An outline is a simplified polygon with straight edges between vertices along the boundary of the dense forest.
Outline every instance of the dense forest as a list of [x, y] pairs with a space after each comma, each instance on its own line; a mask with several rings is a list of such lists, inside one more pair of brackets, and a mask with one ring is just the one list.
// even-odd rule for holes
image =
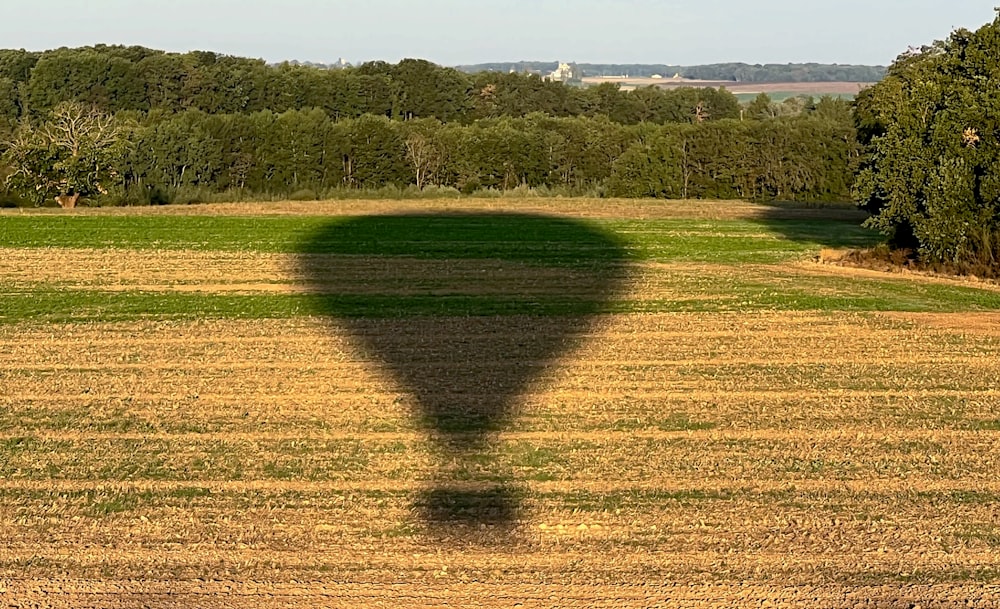
[[740, 109], [736, 97], [715, 89], [684, 89], [668, 91], [652, 88], [626, 92], [611, 84], [590, 88], [569, 87], [531, 74], [483, 72], [471, 75], [422, 60], [407, 59], [395, 64], [372, 62], [341, 70], [294, 64], [268, 65], [262, 60], [225, 56], [209, 52], [169, 53], [138, 47], [100, 46], [39, 52], [0, 49], [0, 119], [16, 120], [23, 116], [39, 118], [65, 100], [94, 105], [106, 112], [163, 110], [173, 112], [194, 109], [210, 114], [297, 110], [318, 107], [334, 119], [357, 118], [365, 114], [384, 115], [393, 118], [436, 118], [442, 121], [470, 123], [478, 119], [517, 116], [540, 112], [556, 117], [605, 116], [623, 124], [679, 122], [687, 119], [694, 105], [703, 105], [704, 116], [711, 119], [738, 118]]
[[820, 200], [848, 200], [858, 152], [850, 104], [833, 98], [796, 98], [776, 105], [763, 95], [743, 106], [729, 91], [707, 88], [621, 90], [612, 83], [583, 89], [521, 73], [465, 73], [411, 58], [395, 64], [375, 62], [340, 70], [289, 64], [270, 66], [261, 61], [202, 52], [175, 54], [138, 47], [100, 46], [42, 52], [0, 51], [0, 174], [10, 203], [72, 205], [81, 199], [100, 204], [140, 204], [257, 197], [319, 198], [372, 189], [422, 190], [434, 186], [439, 194], [531, 188], [543, 193], [631, 196]]

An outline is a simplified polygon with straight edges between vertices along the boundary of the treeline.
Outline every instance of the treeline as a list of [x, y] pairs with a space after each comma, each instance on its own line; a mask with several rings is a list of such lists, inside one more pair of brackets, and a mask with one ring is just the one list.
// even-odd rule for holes
[[[728, 63], [687, 66], [660, 64], [602, 64], [580, 63], [574, 65], [586, 76], [611, 76], [628, 75], [632, 77], [649, 77], [656, 74], [669, 77], [676, 74], [691, 79], [753, 83], [776, 82], [876, 82], [882, 79], [887, 71], [885, 66], [848, 65], [811, 63], [767, 64]], [[492, 72], [531, 72], [550, 73], [558, 67], [558, 62], [503, 62], [460, 66], [457, 68], [467, 73]]]
[[572, 87], [534, 75], [484, 72], [471, 75], [422, 60], [407, 59], [395, 64], [373, 62], [341, 70], [290, 64], [270, 66], [262, 60], [234, 57], [199, 51], [182, 54], [167, 53], [142, 47], [100, 46], [39, 52], [0, 50], [0, 122], [8, 126], [22, 119], [39, 119], [65, 101], [94, 105], [104, 112], [175, 113], [196, 109], [209, 114], [276, 112], [320, 108], [333, 120], [358, 118], [367, 114], [405, 119], [426, 118], [469, 124], [481, 119], [524, 116], [539, 112], [555, 117], [604, 116], [623, 124], [710, 121], [741, 117], [738, 99], [729, 92], [712, 88], [664, 90], [652, 87], [627, 92], [612, 83], [590, 88]]
[[[21, 127], [3, 156], [9, 191], [36, 204], [75, 204], [80, 197], [104, 204], [139, 204], [205, 201], [219, 195], [232, 199], [267, 197], [315, 199], [342, 195], [345, 190], [422, 189], [468, 194], [527, 188], [568, 195], [682, 198], [845, 200], [850, 196], [851, 167], [857, 152], [851, 122], [817, 111], [801, 116], [755, 121], [726, 120], [702, 123], [621, 125], [605, 118], [560, 118], [537, 113], [524, 118], [483, 119], [468, 125], [429, 119], [396, 120], [372, 115], [334, 121], [323, 109], [210, 114], [197, 110], [149, 116], [138, 122], [128, 113], [105, 116], [78, 104], [63, 104], [41, 125]], [[75, 140], [63, 137], [71, 125]]]
[[505, 73], [467, 74], [424, 61], [376, 62], [341, 70], [286, 64], [271, 67], [262, 61], [200, 52], [174, 54], [138, 47], [99, 46], [43, 52], [0, 51], [0, 178], [9, 199], [22, 203], [74, 205], [81, 199], [101, 204], [142, 204], [273, 197], [317, 198], [378, 189], [478, 193], [527, 188], [556, 193], [642, 197], [848, 200], [856, 148], [850, 103], [835, 99], [797, 98], [775, 105], [764, 94], [745, 106], [726, 90], [645, 88], [626, 92], [611, 84], [581, 89], [529, 75]]

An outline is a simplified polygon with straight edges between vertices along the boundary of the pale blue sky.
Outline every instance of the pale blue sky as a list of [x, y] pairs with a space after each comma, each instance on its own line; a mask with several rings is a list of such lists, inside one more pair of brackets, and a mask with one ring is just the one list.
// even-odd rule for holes
[[492, 61], [553, 60], [601, 63], [662, 63], [687, 65], [730, 61], [888, 64], [909, 45], [921, 45], [947, 36], [954, 27], [976, 28], [994, 19], [996, 0], [825, 0], [821, 2], [784, 0], [361, 0], [29, 0], [5, 3], [0, 20], [0, 47], [36, 50], [101, 43], [134, 44], [172, 51], [205, 50], [277, 61], [288, 59], [329, 62], [341, 57], [353, 62], [378, 58], [394, 62], [404, 57], [420, 57], [445, 65]]

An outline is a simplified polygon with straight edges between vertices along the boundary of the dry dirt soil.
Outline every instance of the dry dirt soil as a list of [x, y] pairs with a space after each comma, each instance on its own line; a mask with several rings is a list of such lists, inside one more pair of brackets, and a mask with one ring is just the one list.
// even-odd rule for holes
[[[595, 320], [582, 343], [560, 360], [540, 367], [512, 414], [478, 449], [455, 452], [422, 426], [413, 397], [336, 322], [321, 318], [0, 325], [0, 607], [700, 607], [921, 608], [1000, 607], [1000, 320], [995, 313], [788, 312], [611, 314]], [[278, 255], [175, 252], [154, 261], [134, 251], [4, 250], [0, 270], [6, 281], [154, 290], [296, 291], [295, 262]], [[502, 518], [429, 518], [428, 497], [477, 498], [501, 487], [517, 501]], [[658, 277], [671, 272], [723, 272], [718, 269], [646, 265], [633, 298], [683, 297], [658, 291]], [[365, 331], [398, 335], [426, 330], [405, 320], [372, 320]], [[462, 340], [478, 330], [468, 320], [454, 319], [438, 328]], [[447, 370], [450, 354], [441, 351], [438, 363]]]

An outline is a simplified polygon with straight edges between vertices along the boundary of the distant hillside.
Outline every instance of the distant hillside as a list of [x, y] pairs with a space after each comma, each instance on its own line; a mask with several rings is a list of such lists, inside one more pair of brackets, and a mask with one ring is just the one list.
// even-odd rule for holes
[[[886, 66], [870, 66], [808, 63], [798, 64], [760, 64], [732, 63], [685, 66], [658, 64], [597, 64], [581, 63], [574, 65], [581, 70], [584, 77], [612, 76], [627, 75], [631, 77], [647, 77], [658, 75], [669, 77], [678, 74], [685, 78], [701, 80], [710, 80], [752, 83], [781, 82], [878, 82], [885, 76]], [[521, 61], [455, 66], [459, 70], [469, 73], [488, 71], [501, 72], [533, 72], [547, 74], [557, 69], [559, 62]]]

